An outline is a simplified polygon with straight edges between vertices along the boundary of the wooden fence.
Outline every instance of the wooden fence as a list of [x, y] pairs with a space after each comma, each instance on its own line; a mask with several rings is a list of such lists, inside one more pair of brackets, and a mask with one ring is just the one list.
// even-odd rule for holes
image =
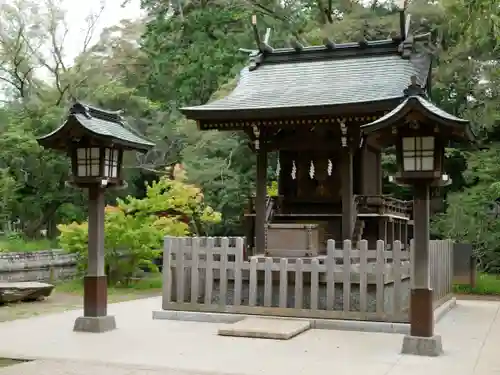
[[435, 240], [430, 242], [430, 284], [433, 292], [434, 307], [436, 308], [451, 298], [453, 290], [453, 275], [454, 271], [453, 260], [453, 242], [450, 240]]
[[[255, 256], [246, 261], [243, 256], [244, 238], [184, 238], [166, 237], [165, 242], [163, 277], [163, 310], [235, 313], [310, 318], [343, 319], [408, 322], [410, 279], [410, 252], [403, 250], [400, 241], [395, 241], [392, 251], [386, 251], [384, 242], [379, 240], [376, 250], [368, 250], [366, 240], [359, 241], [359, 250], [351, 249], [351, 241], [344, 241], [341, 249], [336, 249], [334, 240], [328, 240], [327, 255], [317, 257], [292, 259]], [[431, 282], [438, 287], [437, 299], [443, 299], [450, 289], [447, 276], [439, 276], [443, 268], [450, 266], [443, 263], [451, 259], [448, 255], [442, 256], [443, 249], [449, 250], [444, 241], [431, 241], [432, 256], [444, 264], [433, 267]]]

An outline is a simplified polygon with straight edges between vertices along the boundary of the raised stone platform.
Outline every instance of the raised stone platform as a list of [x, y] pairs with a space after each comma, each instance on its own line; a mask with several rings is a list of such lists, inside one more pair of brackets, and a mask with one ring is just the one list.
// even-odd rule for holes
[[0, 282], [0, 304], [24, 301], [34, 301], [46, 298], [51, 294], [54, 288], [54, 285], [37, 282]]
[[228, 324], [218, 330], [218, 334], [224, 336], [231, 336], [257, 338], [261, 338], [283, 340], [287, 340], [311, 328], [310, 322], [302, 320], [279, 319], [267, 318], [251, 318], [247, 318], [232, 324]]

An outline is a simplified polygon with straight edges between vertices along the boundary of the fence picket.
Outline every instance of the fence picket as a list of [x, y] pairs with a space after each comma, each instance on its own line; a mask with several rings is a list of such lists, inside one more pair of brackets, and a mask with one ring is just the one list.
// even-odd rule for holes
[[303, 272], [302, 274], [303, 261], [301, 258], [297, 258], [295, 264], [296, 269], [295, 276], [295, 308], [298, 309], [302, 309], [303, 307]]
[[350, 306], [351, 284], [351, 240], [344, 240], [343, 245], [343, 312], [350, 312]]
[[438, 255], [438, 264], [435, 265], [436, 273], [437, 285], [438, 290], [439, 288], [439, 300], [443, 297], [442, 272], [438, 272], [441, 270], [438, 267], [443, 260], [444, 251], [443, 242], [445, 241], [439, 241], [439, 245], [438, 250], [439, 250]]
[[213, 281], [213, 255], [212, 251], [214, 246], [214, 238], [210, 237], [206, 240], [205, 250], [206, 264], [205, 283], [205, 304], [209, 305], [212, 303]]
[[385, 255], [384, 257], [385, 244], [383, 240], [378, 240], [376, 244], [377, 248], [376, 268], [376, 311], [379, 315], [384, 313], [384, 284], [385, 262]]
[[360, 252], [360, 266], [359, 270], [360, 280], [359, 288], [360, 298], [360, 312], [367, 312], [367, 298], [368, 292], [367, 287], [368, 265], [367, 252], [368, 248], [368, 244], [366, 240], [362, 240], [359, 244]]
[[453, 243], [450, 239], [449, 241], [448, 239], [449, 264], [448, 268], [449, 270], [449, 293], [453, 293], [453, 276], [454, 266], [453, 247]]
[[402, 309], [401, 307], [402, 285], [402, 273], [401, 252], [402, 246], [400, 241], [395, 241], [393, 246], [394, 254], [393, 263], [392, 261], [393, 267], [394, 286], [393, 291], [393, 314], [396, 315], [400, 313]]
[[258, 260], [256, 257], [252, 257], [250, 262], [249, 279], [249, 306], [254, 306], [256, 305], [257, 295], [257, 264]]
[[312, 268], [311, 269], [311, 273], [310, 296], [310, 309], [312, 310], [316, 310], [318, 309], [319, 287], [319, 261], [317, 258], [313, 258], [311, 264]]
[[193, 251], [191, 254], [192, 262], [191, 267], [191, 303], [197, 303], [199, 296], [199, 245], [200, 241], [199, 238], [193, 238], [192, 241]]
[[244, 242], [243, 238], [239, 237], [236, 240], [236, 248], [237, 250], [235, 254], [234, 282], [234, 300], [233, 302], [235, 306], [239, 306], [241, 304], [242, 288], [242, 276], [243, 256]]
[[228, 271], [227, 273], [228, 265], [228, 256], [229, 240], [226, 236], [220, 239], [221, 245], [222, 250], [220, 254], [220, 283], [219, 281], [220, 288], [219, 301], [219, 305], [223, 306], [226, 305], [227, 293], [227, 285]]
[[286, 308], [287, 306], [288, 290], [288, 259], [284, 258], [280, 258], [279, 269], [280, 274], [279, 291], [279, 307], [282, 308]]
[[411, 239], [410, 242], [410, 288], [412, 288], [412, 290], [415, 286], [414, 282], [415, 282], [415, 256], [415, 252], [414, 239]]
[[163, 284], [163, 288], [162, 293], [163, 291], [162, 302], [163, 304], [171, 302], [172, 284], [171, 253], [172, 249], [172, 245], [173, 239], [170, 237], [165, 237], [164, 242], [163, 264], [162, 268], [163, 276], [162, 274]]
[[183, 246], [184, 242], [184, 238], [179, 238], [175, 240], [176, 244], [175, 249], [175, 255], [176, 277], [176, 298], [177, 302], [184, 302], [184, 290], [185, 285], [184, 274], [184, 248]]
[[269, 257], [267, 257], [265, 261], [264, 278], [264, 306], [266, 307], [270, 307], [272, 303], [272, 273], [273, 259]]
[[326, 269], [327, 289], [326, 287], [327, 292], [326, 301], [327, 299], [326, 306], [326, 310], [333, 310], [334, 306], [335, 296], [335, 284], [334, 280], [335, 260], [334, 256], [335, 250], [335, 240], [327, 240], [327, 257], [325, 261]]

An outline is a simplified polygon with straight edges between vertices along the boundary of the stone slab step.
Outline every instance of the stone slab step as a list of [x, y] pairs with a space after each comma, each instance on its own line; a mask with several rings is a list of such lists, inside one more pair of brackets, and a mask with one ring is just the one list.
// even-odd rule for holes
[[21, 301], [33, 301], [49, 297], [54, 288], [54, 285], [45, 283], [35, 282], [0, 282], [0, 303], [9, 303]]
[[234, 323], [225, 325], [218, 330], [218, 334], [224, 336], [230, 336], [256, 338], [261, 338], [281, 340], [287, 340], [292, 338], [303, 332], [307, 331], [311, 327], [311, 323], [308, 321], [289, 319], [265, 318], [258, 318], [250, 317]]

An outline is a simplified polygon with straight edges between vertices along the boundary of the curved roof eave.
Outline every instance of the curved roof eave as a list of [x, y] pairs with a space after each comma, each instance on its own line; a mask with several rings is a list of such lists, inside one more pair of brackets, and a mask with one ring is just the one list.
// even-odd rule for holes
[[71, 114], [64, 122], [63, 124], [47, 135], [37, 138], [37, 142], [44, 147], [53, 148], [52, 145], [56, 142], [60, 132], [64, 131], [65, 128], [69, 126], [69, 121], [70, 117], [74, 118], [83, 131], [93, 136], [111, 140], [116, 140], [126, 148], [134, 149], [141, 152], [145, 152], [154, 147], [154, 143], [141, 138], [124, 128], [123, 131], [130, 134], [133, 138], [132, 140], [122, 139], [111, 134], [100, 133], [95, 129], [85, 125], [79, 118], [79, 114]]
[[470, 121], [468, 120], [457, 117], [441, 109], [421, 96], [415, 95], [407, 98], [393, 110], [380, 118], [368, 124], [361, 126], [362, 133], [366, 135], [370, 134], [382, 129], [393, 125], [403, 118], [412, 110], [416, 109], [426, 116], [443, 125], [462, 128], [468, 141], [475, 143], [477, 141], [475, 135], [470, 128]]

